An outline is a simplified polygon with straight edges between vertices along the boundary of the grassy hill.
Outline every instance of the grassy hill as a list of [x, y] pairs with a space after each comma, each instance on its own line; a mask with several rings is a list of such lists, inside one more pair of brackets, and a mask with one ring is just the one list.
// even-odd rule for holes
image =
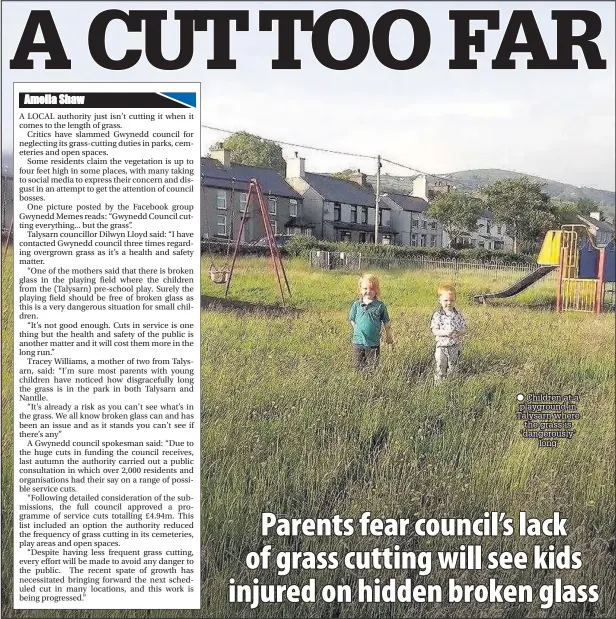
[[[439, 177], [449, 179], [459, 188], [469, 190], [475, 190], [488, 185], [499, 180], [528, 176], [532, 181], [544, 183], [546, 191], [551, 197], [573, 202], [583, 198], [597, 201], [603, 206], [606, 213], [614, 216], [616, 200], [616, 192], [586, 187], [581, 187], [535, 176], [523, 174], [506, 170], [494, 169], [476, 169], [470, 170], [440, 174]], [[385, 174], [381, 176], [381, 186], [384, 191], [409, 192], [412, 187], [412, 180], [416, 176], [394, 176]], [[369, 176], [368, 180], [374, 185], [376, 176]], [[433, 182], [439, 179], [435, 176], [429, 176], [429, 180]]]

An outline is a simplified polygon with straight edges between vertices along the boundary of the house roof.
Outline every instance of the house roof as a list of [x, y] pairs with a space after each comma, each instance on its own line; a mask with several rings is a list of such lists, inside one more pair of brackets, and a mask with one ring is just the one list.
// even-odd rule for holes
[[614, 234], [616, 229], [614, 225], [606, 221], [601, 221], [589, 216], [583, 215], [578, 218], [590, 224], [599, 229], [608, 233]]
[[301, 199], [301, 195], [292, 188], [283, 178], [280, 174], [273, 170], [266, 168], [237, 164], [232, 164], [225, 166], [217, 160], [209, 157], [201, 157], [201, 183], [206, 186], [227, 189], [233, 188], [240, 191], [247, 191], [250, 179], [256, 178], [261, 186], [262, 191], [267, 195], [297, 199]]
[[421, 198], [411, 196], [406, 194], [387, 192], [387, 196], [394, 202], [400, 206], [404, 211], [417, 212], [425, 212], [429, 206], [428, 202]]
[[614, 225], [606, 221], [600, 221], [587, 215], [581, 215], [573, 213], [568, 213], [561, 216], [561, 223], [568, 225], [580, 224], [586, 226], [592, 226], [609, 234], [614, 235], [615, 231]]
[[336, 178], [331, 176], [306, 172], [304, 180], [314, 189], [327, 201], [342, 203], [361, 206], [375, 206], [375, 195], [372, 190], [361, 186], [355, 182]]

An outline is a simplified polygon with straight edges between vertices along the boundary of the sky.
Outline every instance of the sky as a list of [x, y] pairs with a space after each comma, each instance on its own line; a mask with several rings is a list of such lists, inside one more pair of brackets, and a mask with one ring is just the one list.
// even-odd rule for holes
[[[384, 157], [419, 171], [438, 174], [477, 168], [498, 168], [522, 172], [572, 184], [615, 190], [615, 4], [611, 2], [396, 2], [172, 2], [14, 2], [2, 1], [2, 151], [12, 151], [12, 94], [14, 82], [157, 81], [201, 82], [202, 124], [230, 131], [244, 130], [270, 139], [302, 145], [282, 147], [285, 157], [297, 152], [306, 159], [306, 170], [318, 172], [356, 168], [373, 175], [376, 170], [375, 160], [308, 149], [303, 146]], [[364, 62], [353, 70], [337, 71], [322, 67], [312, 52], [310, 32], [296, 31], [296, 57], [302, 60], [302, 70], [272, 70], [270, 61], [277, 57], [277, 32], [258, 32], [258, 11], [271, 8], [313, 10], [316, 18], [327, 11], [342, 7], [359, 13], [371, 28], [383, 13], [404, 7], [420, 14], [430, 27], [431, 45], [427, 59], [416, 69], [398, 72], [382, 66], [371, 50]], [[112, 71], [101, 68], [90, 57], [87, 32], [94, 16], [109, 8], [169, 10], [169, 22], [163, 24], [163, 54], [170, 59], [177, 55], [179, 36], [172, 9], [250, 10], [250, 31], [231, 33], [231, 56], [237, 60], [236, 70], [208, 70], [205, 63], [212, 55], [212, 31], [195, 33], [194, 59], [183, 69], [172, 72], [154, 69], [144, 57], [130, 70]], [[528, 53], [515, 53], [516, 70], [495, 70], [490, 68], [513, 10], [532, 10], [551, 58], [556, 55], [556, 25], [550, 11], [582, 9], [596, 12], [602, 19], [602, 32], [596, 40], [608, 69], [589, 71], [579, 47], [573, 53], [579, 64], [578, 70], [527, 70]], [[34, 70], [13, 71], [8, 67], [32, 9], [50, 9], [72, 67], [68, 70], [44, 70], [45, 54], [33, 54]], [[500, 29], [486, 31], [486, 51], [470, 53], [478, 62], [478, 70], [450, 70], [447, 65], [453, 56], [454, 30], [448, 12], [453, 9], [499, 10]], [[106, 42], [111, 57], [122, 57], [127, 47], [143, 48], [143, 33], [127, 33], [124, 25], [114, 24], [108, 30]], [[346, 58], [352, 46], [350, 26], [337, 21], [330, 30], [330, 49], [335, 58]], [[412, 28], [400, 22], [393, 26], [390, 36], [392, 53], [399, 58], [407, 57], [413, 45]], [[202, 153], [229, 133], [203, 128]], [[412, 174], [409, 169], [385, 163], [382, 171], [389, 174]], [[473, 27], [486, 28], [483, 21]]]

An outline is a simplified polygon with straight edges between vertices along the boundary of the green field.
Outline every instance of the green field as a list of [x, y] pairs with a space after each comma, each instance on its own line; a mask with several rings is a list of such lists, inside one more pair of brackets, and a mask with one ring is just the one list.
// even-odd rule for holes
[[[614, 315], [552, 313], [554, 282], [549, 280], [510, 300], [486, 306], [472, 305], [472, 293], [499, 289], [519, 276], [513, 273], [506, 280], [460, 271], [455, 278], [459, 301], [471, 331], [463, 354], [460, 377], [439, 386], [432, 385], [432, 338], [428, 326], [439, 283], [452, 283], [453, 276], [441, 271], [388, 271], [380, 273], [383, 296], [393, 322], [395, 348], [383, 347], [380, 366], [374, 374], [356, 374], [353, 369], [347, 313], [355, 295], [357, 273], [308, 270], [304, 260], [286, 262], [293, 295], [288, 313], [272, 313], [269, 307], [277, 301], [277, 287], [267, 259], [239, 259], [231, 286], [230, 299], [255, 304], [244, 309], [229, 309], [223, 304], [224, 286], [215, 286], [204, 272], [201, 293], [222, 300], [202, 313], [202, 611], [107, 611], [106, 616], [307, 617], [610, 617], [616, 614], [614, 582]], [[356, 584], [358, 577], [370, 581], [411, 578], [414, 584], [440, 584], [446, 593], [448, 577], [461, 584], [481, 584], [495, 577], [500, 584], [530, 584], [536, 589], [561, 577], [564, 584], [600, 586], [599, 602], [559, 604], [542, 611], [540, 600], [519, 604], [341, 603], [262, 605], [255, 609], [226, 601], [230, 578], [241, 584], [304, 584], [313, 577], [318, 585]], [[457, 550], [461, 544], [482, 544], [484, 558], [490, 551], [532, 551], [533, 544], [582, 551], [582, 567], [576, 570], [442, 571], [419, 577], [416, 570], [309, 570], [278, 577], [275, 570], [248, 570], [244, 557], [270, 543], [273, 551], [345, 552], [397, 545], [406, 551]], [[544, 519], [559, 511], [568, 521], [566, 538], [461, 537], [261, 537], [260, 513], [271, 512], [289, 518], [357, 518], [367, 511], [380, 518], [479, 518], [487, 511], [505, 512], [516, 521], [519, 511]], [[539, 448], [536, 441], [520, 438], [516, 394], [531, 393], [580, 395], [580, 417], [572, 441], [561, 440], [557, 449]], [[11, 517], [12, 433], [12, 396], [9, 370], [11, 330], [3, 331], [3, 517]], [[89, 617], [88, 611], [15, 612], [10, 609], [12, 528], [3, 526], [3, 615]], [[10, 295], [3, 295], [3, 326], [10, 315]], [[203, 257], [203, 272], [212, 261]]]

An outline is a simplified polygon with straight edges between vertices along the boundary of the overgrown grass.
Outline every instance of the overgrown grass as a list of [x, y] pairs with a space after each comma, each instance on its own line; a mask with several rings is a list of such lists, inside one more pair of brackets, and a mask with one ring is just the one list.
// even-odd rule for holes
[[[512, 272], [509, 281], [491, 281], [469, 272], [459, 272], [455, 282], [472, 334], [465, 349], [460, 380], [436, 387], [431, 384], [433, 343], [428, 327], [438, 284], [451, 280], [441, 272], [380, 272], [383, 294], [393, 320], [396, 344], [394, 350], [384, 347], [379, 370], [373, 375], [356, 375], [351, 368], [350, 333], [347, 317], [358, 274], [308, 270], [303, 262], [289, 261], [286, 265], [293, 293], [290, 305], [304, 312], [274, 319], [263, 313], [205, 312], [202, 324], [204, 487], [202, 510], [205, 520], [204, 563], [207, 603], [203, 611], [210, 616], [275, 617], [279, 616], [564, 617], [611, 616], [614, 612], [613, 566], [609, 543], [613, 537], [614, 383], [613, 315], [557, 314], [550, 311], [554, 297], [555, 280], [540, 283], [514, 298], [481, 307], [469, 301], [476, 292], [500, 289], [521, 276]], [[267, 511], [290, 517], [357, 517], [365, 510], [381, 517], [479, 517], [486, 511], [502, 511], [515, 518], [521, 510], [542, 519], [559, 510], [570, 522], [567, 540], [540, 538], [539, 543], [582, 550], [584, 566], [580, 571], [438, 572], [422, 578], [411, 572], [306, 572], [278, 578], [274, 571], [252, 572], [242, 562], [247, 553], [269, 543], [277, 550], [345, 551], [397, 544], [408, 550], [457, 549], [461, 543], [481, 543], [485, 554], [494, 550], [531, 550], [536, 540], [513, 538], [373, 539], [262, 538], [259, 533], [259, 515]], [[415, 603], [408, 604], [265, 606], [252, 610], [225, 602], [229, 577], [250, 584], [255, 576], [267, 583], [305, 582], [311, 576], [323, 582], [356, 584], [357, 578], [411, 577], [414, 582], [446, 584], [448, 576], [465, 583], [481, 583], [494, 576], [502, 583], [542, 585], [560, 576], [566, 584], [601, 584], [601, 601], [596, 604], [562, 604], [543, 611], [537, 601], [527, 604], [437, 606]], [[518, 434], [517, 393], [579, 394], [581, 418], [571, 442], [561, 440], [558, 449], [543, 449]], [[240, 262], [230, 287], [230, 299], [270, 303], [277, 301], [277, 283], [265, 259], [246, 259]], [[205, 276], [202, 283], [203, 294], [223, 297], [225, 286], [215, 286]]]
[[[250, 617], [612, 617], [616, 612], [613, 577], [614, 495], [614, 325], [613, 315], [557, 314], [549, 311], [554, 295], [554, 282], [541, 283], [515, 298], [488, 306], [471, 305], [472, 294], [506, 285], [502, 280], [491, 282], [469, 273], [458, 273], [459, 304], [471, 328], [458, 379], [436, 387], [432, 385], [432, 339], [428, 327], [438, 283], [452, 281], [438, 272], [379, 272], [394, 327], [395, 348], [383, 347], [380, 366], [374, 374], [359, 375], [352, 371], [348, 311], [354, 296], [357, 274], [308, 270], [303, 261], [285, 262], [293, 293], [290, 303], [298, 312], [273, 317], [266, 308], [242, 312], [221, 308], [202, 312], [202, 607], [201, 611], [96, 611], [95, 616], [122, 617], [167, 616]], [[485, 583], [491, 576], [503, 584], [547, 584], [560, 576], [565, 584], [600, 584], [600, 601], [594, 604], [560, 604], [543, 611], [537, 598], [532, 604], [424, 604], [416, 603], [263, 605], [256, 609], [227, 602], [229, 578], [250, 585], [255, 577], [268, 584], [305, 583], [309, 577], [323, 583], [356, 585], [358, 578], [411, 578], [414, 584], [441, 584], [446, 593], [448, 577], [465, 584]], [[269, 543], [274, 550], [345, 552], [399, 544], [403, 550], [431, 551], [455, 549], [469, 543], [482, 544], [483, 551], [530, 550], [535, 543], [582, 551], [581, 570], [441, 572], [422, 577], [414, 571], [311, 570], [278, 577], [274, 571], [248, 570], [243, 559]], [[544, 518], [559, 510], [569, 522], [567, 539], [502, 537], [464, 538], [423, 538], [413, 535], [391, 539], [351, 537], [261, 537], [259, 528], [262, 511], [297, 518], [359, 517], [364, 510], [383, 518], [458, 517], [479, 518], [488, 510]], [[581, 418], [572, 441], [561, 440], [557, 449], [543, 449], [518, 434], [517, 393], [579, 394]], [[265, 259], [240, 259], [231, 285], [230, 298], [266, 305], [277, 302], [277, 283]], [[22, 617], [90, 616], [88, 611], [11, 611], [10, 551], [3, 562], [3, 614]], [[11, 437], [11, 384], [3, 380], [3, 440]], [[212, 284], [205, 273], [201, 293], [222, 298], [225, 287]], [[3, 516], [11, 515], [10, 479], [3, 479]], [[13, 541], [5, 523], [2, 541], [9, 550]], [[9, 451], [3, 450], [3, 474], [11, 465]], [[3, 369], [10, 358], [4, 355], [8, 338], [3, 337]]]

